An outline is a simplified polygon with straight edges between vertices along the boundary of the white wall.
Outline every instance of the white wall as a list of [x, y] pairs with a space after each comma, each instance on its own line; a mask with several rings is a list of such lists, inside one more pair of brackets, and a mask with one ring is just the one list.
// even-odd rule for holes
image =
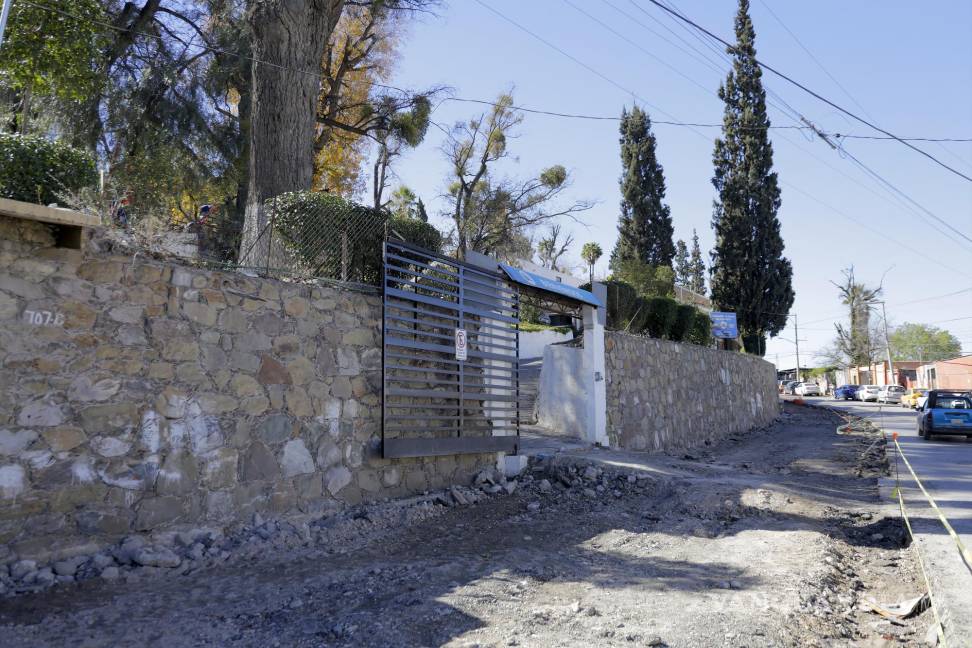
[[590, 396], [587, 392], [587, 372], [585, 368], [583, 349], [563, 346], [548, 346], [544, 349], [538, 397], [538, 424], [554, 435], [584, 438], [587, 425], [587, 402]]
[[544, 355], [544, 349], [547, 345], [572, 339], [573, 335], [570, 331], [565, 332], [561, 332], [551, 329], [547, 330], [526, 332], [520, 332], [519, 339], [519, 358], [523, 359], [540, 357]]

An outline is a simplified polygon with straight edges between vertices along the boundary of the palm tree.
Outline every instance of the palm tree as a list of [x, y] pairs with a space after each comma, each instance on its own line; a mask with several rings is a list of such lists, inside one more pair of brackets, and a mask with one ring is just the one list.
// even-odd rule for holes
[[831, 283], [839, 289], [842, 304], [848, 306], [850, 323], [849, 330], [841, 324], [835, 324], [838, 346], [850, 359], [853, 365], [863, 365], [871, 363], [875, 350], [869, 325], [870, 315], [875, 305], [879, 302], [883, 287], [869, 288], [865, 285], [856, 281], [853, 266], [843, 271], [845, 278], [843, 284]]
[[595, 242], [589, 242], [582, 245], [581, 255], [582, 259], [587, 262], [589, 266], [590, 282], [593, 286], [593, 278], [594, 266], [597, 261], [603, 254], [602, 248]]

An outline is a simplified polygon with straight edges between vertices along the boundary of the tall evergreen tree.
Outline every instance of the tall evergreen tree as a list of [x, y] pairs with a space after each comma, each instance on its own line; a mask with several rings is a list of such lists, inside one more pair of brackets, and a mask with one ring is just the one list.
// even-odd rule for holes
[[678, 286], [688, 287], [690, 279], [689, 253], [685, 241], [680, 239], [676, 241], [676, 252], [674, 260], [675, 282]]
[[428, 215], [424, 203], [421, 198], [418, 198], [416, 205], [416, 217], [423, 222], [428, 222]]
[[610, 259], [610, 269], [618, 271], [622, 262], [633, 258], [653, 266], [672, 266], [675, 249], [672, 238], [673, 230], [669, 207], [663, 203], [665, 188], [663, 170], [656, 158], [656, 139], [651, 130], [651, 123], [648, 114], [635, 105], [630, 113], [623, 109], [620, 127], [620, 138], [622, 169], [620, 184], [622, 197], [619, 224], [619, 237]]
[[715, 170], [712, 182], [718, 193], [712, 221], [716, 237], [715, 249], [712, 254], [712, 298], [719, 309], [736, 312], [738, 325], [747, 352], [764, 355], [766, 335], [773, 336], [783, 329], [794, 298], [791, 263], [783, 255], [784, 245], [776, 215], [781, 203], [777, 174], [772, 170], [773, 153], [767, 130], [770, 124], [765, 108], [765, 93], [761, 81], [761, 71], [756, 61], [755, 34], [749, 14], [749, 0], [740, 0], [735, 22], [736, 46], [727, 50], [733, 57], [733, 66], [718, 93], [725, 104], [722, 137], [716, 140], [713, 158]]
[[703, 260], [697, 232], [693, 228], [693, 245], [688, 263], [687, 280], [686, 287], [695, 292], [701, 295], [706, 295], [705, 274], [705, 264]]

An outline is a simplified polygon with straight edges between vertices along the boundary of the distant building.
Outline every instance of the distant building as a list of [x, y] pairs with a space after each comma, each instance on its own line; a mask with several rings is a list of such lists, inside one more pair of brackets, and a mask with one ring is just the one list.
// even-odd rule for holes
[[972, 354], [921, 365], [917, 370], [919, 384], [925, 387], [939, 389], [972, 390]]
[[848, 367], [842, 370], [843, 376], [843, 384], [851, 384], [862, 385], [866, 384], [881, 385], [897, 384], [906, 387], [914, 387], [919, 386], [918, 373], [919, 361], [894, 361], [894, 377], [889, 371], [887, 360], [876, 363], [853, 367]]
[[707, 297], [682, 286], [675, 285], [675, 298], [677, 302], [694, 306], [700, 310], [707, 313], [713, 310], [711, 300]]

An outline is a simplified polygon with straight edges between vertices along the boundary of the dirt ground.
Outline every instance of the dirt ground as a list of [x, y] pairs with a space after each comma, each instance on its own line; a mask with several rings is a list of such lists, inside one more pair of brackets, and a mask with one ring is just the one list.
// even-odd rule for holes
[[922, 595], [919, 575], [899, 521], [877, 503], [876, 478], [884, 466], [883, 447], [871, 434], [836, 435], [836, 417], [823, 411], [788, 406], [781, 423], [678, 457], [594, 450], [539, 457], [516, 483], [481, 479], [480, 488], [353, 509], [316, 522], [300, 543], [253, 536], [220, 564], [156, 574], [146, 568], [109, 582], [98, 578], [44, 592], [0, 600], [0, 642], [5, 646], [654, 646], [922, 646], [931, 612], [894, 624], [866, 610], [867, 599], [888, 603]]

